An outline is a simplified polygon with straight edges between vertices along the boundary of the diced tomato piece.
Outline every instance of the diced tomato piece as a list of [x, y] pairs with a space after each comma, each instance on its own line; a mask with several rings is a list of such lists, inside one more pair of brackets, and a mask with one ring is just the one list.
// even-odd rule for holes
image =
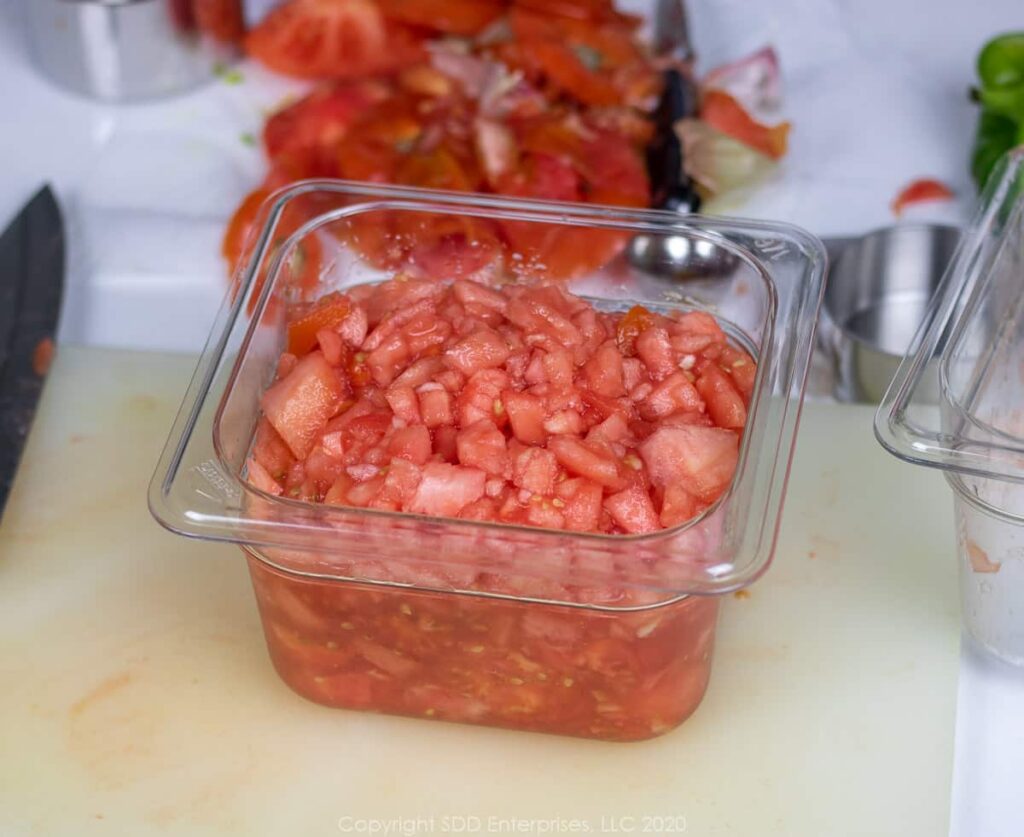
[[446, 361], [468, 377], [478, 370], [493, 368], [502, 366], [510, 353], [508, 346], [499, 334], [489, 329], [479, 329], [447, 349], [444, 355]]
[[365, 339], [368, 331], [368, 319], [365, 309], [361, 306], [355, 305], [349, 313], [339, 325], [337, 330], [343, 341], [351, 348], [359, 348]]
[[695, 310], [681, 313], [676, 317], [675, 322], [669, 325], [670, 333], [675, 334], [683, 334], [704, 335], [712, 338], [712, 342], [726, 342], [726, 336], [714, 316], [704, 311]]
[[456, 517], [466, 505], [483, 498], [486, 474], [479, 469], [443, 463], [429, 463], [423, 468], [422, 479], [408, 508], [409, 511], [444, 517]]
[[424, 425], [429, 428], [435, 428], [454, 423], [451, 395], [439, 385], [426, 384], [417, 391], [418, 396], [420, 412]]
[[572, 348], [581, 344], [583, 339], [581, 334], [572, 321], [551, 302], [549, 295], [542, 295], [541, 290], [554, 290], [550, 287], [541, 289], [530, 289], [509, 301], [506, 313], [508, 320], [527, 332], [545, 334], [552, 338], [556, 345]]
[[498, 507], [496, 501], [489, 497], [484, 497], [479, 500], [473, 502], [464, 507], [458, 516], [462, 519], [481, 521], [492, 521], [497, 519], [498, 513]]
[[443, 361], [440, 357], [425, 357], [411, 363], [393, 382], [392, 387], [400, 386], [416, 388], [424, 384], [435, 380], [438, 373], [445, 368]]
[[385, 393], [385, 397], [395, 416], [409, 424], [418, 424], [421, 420], [418, 397], [412, 386], [398, 386], [393, 384]]
[[517, 445], [513, 453], [513, 484], [534, 494], [549, 495], [553, 493], [559, 470], [557, 461], [553, 453], [543, 448]]
[[384, 485], [385, 476], [381, 475], [377, 475], [365, 481], [357, 481], [348, 489], [346, 497], [347, 504], [359, 507], [369, 507], [377, 497]]
[[325, 450], [321, 443], [314, 446], [304, 463], [306, 479], [314, 482], [321, 494], [326, 492], [333, 484], [340, 473], [344, 470], [345, 464], [340, 456], [335, 456]]
[[336, 411], [344, 396], [344, 392], [337, 377], [320, 352], [314, 352], [301, 359], [289, 375], [271, 386], [264, 394], [261, 403], [267, 419], [297, 458], [302, 459], [307, 455], [329, 419]]
[[670, 528], [690, 520], [699, 512], [700, 508], [697, 498], [688, 492], [684, 486], [678, 483], [674, 483], [665, 487], [659, 520], [663, 527]]
[[587, 435], [587, 441], [598, 441], [606, 443], [624, 442], [629, 441], [632, 434], [625, 416], [622, 412], [614, 412], [601, 422], [593, 426]]
[[452, 328], [448, 322], [439, 318], [433, 311], [419, 315], [403, 326], [402, 333], [410, 354], [414, 356], [439, 352], [441, 347], [452, 332]]
[[275, 480], [284, 476], [295, 459], [289, 447], [264, 416], [259, 421], [253, 447], [253, 457]]
[[507, 300], [501, 293], [477, 282], [469, 280], [458, 280], [451, 285], [454, 297], [465, 306], [476, 305], [494, 310], [499, 313], [503, 314], [506, 308]]
[[603, 486], [616, 490], [625, 488], [626, 480], [616, 459], [599, 444], [562, 436], [550, 439], [547, 446], [563, 467], [570, 472], [587, 478]]
[[398, 429], [392, 434], [388, 443], [388, 452], [393, 460], [398, 459], [408, 460], [418, 465], [426, 464], [432, 453], [432, 442], [429, 430], [424, 425], [414, 425], [409, 427]]
[[459, 431], [456, 441], [457, 456], [461, 464], [477, 468], [496, 476], [504, 476], [509, 468], [509, 459], [505, 437], [492, 421], [484, 419]]
[[658, 516], [654, 508], [649, 492], [638, 484], [633, 484], [622, 491], [611, 495], [604, 500], [604, 507], [620, 527], [630, 534], [641, 534], [656, 531], [661, 528]]
[[617, 347], [612, 343], [606, 343], [595, 352], [592, 358], [585, 363], [583, 367], [584, 378], [588, 387], [598, 395], [615, 398], [625, 395], [623, 358]]
[[545, 432], [554, 435], [580, 435], [584, 430], [584, 422], [582, 416], [577, 411], [570, 409], [563, 409], [554, 412], [544, 420], [543, 425]]
[[698, 390], [682, 372], [676, 371], [659, 382], [639, 406], [639, 411], [642, 418], [653, 422], [677, 412], [702, 412], [706, 406], [701, 396], [706, 394]]
[[[356, 416], [339, 427], [342, 437], [342, 448], [348, 462], [353, 462], [364, 456], [367, 451], [377, 446], [384, 438], [392, 426], [392, 416], [385, 411], [377, 411], [371, 407], [371, 411]], [[340, 418], [347, 418], [347, 414]]]
[[454, 395], [460, 393], [464, 387], [466, 382], [466, 377], [462, 373], [455, 369], [443, 369], [436, 374], [434, 380], [450, 393]]
[[716, 364], [709, 364], [697, 379], [696, 388], [707, 403], [707, 411], [717, 426], [728, 429], [741, 430], [746, 424], [746, 409], [743, 399], [731, 379]]
[[[403, 457], [400, 453], [396, 453], [390, 463], [379, 494], [371, 504], [375, 507], [396, 510], [404, 508], [412, 501], [421, 479], [421, 471], [418, 465], [426, 461], [425, 456], [419, 464], [413, 456]], [[427, 433], [426, 438], [428, 457], [430, 440]], [[419, 427], [406, 430], [420, 430], [425, 432], [425, 428]]]
[[335, 367], [341, 366], [347, 355], [341, 336], [334, 330], [327, 328], [321, 328], [316, 335], [316, 339], [320, 349], [328, 363]]
[[573, 359], [569, 352], [556, 348], [543, 354], [542, 362], [545, 373], [546, 381], [557, 387], [570, 387], [573, 382]]
[[749, 404], [756, 378], [756, 365], [751, 357], [745, 352], [727, 345], [723, 350], [718, 362], [722, 369], [730, 375], [734, 384], [742, 397], [745, 404]]
[[473, 374], [466, 383], [457, 400], [458, 424], [464, 427], [484, 419], [491, 420], [501, 428], [508, 422], [507, 410], [503, 400], [503, 391], [509, 384], [509, 376], [502, 370], [482, 370]]
[[385, 339], [383, 343], [365, 357], [365, 363], [374, 382], [381, 386], [386, 386], [391, 383], [409, 359], [410, 352], [402, 334], [396, 333]]
[[344, 321], [351, 309], [350, 299], [339, 293], [333, 293], [322, 298], [309, 309], [293, 319], [288, 324], [288, 352], [300, 357], [309, 352], [316, 346], [318, 332], [322, 329], [334, 329]]
[[645, 365], [652, 378], [657, 381], [666, 377], [678, 369], [674, 352], [666, 329], [659, 327], [651, 327], [639, 333], [635, 340], [635, 351]]
[[526, 522], [530, 525], [553, 529], [564, 529], [564, 517], [557, 507], [553, 505], [551, 500], [535, 495], [526, 506]]
[[707, 503], [713, 502], [730, 483], [738, 461], [738, 437], [733, 431], [693, 426], [678, 427], [661, 427], [640, 444], [638, 451], [654, 484], [666, 489], [672, 483], [679, 483], [700, 500]]
[[547, 433], [544, 428], [545, 408], [543, 401], [539, 398], [528, 393], [508, 390], [502, 394], [501, 399], [508, 416], [515, 438], [526, 444], [542, 445], [547, 439]]
[[249, 483], [258, 489], [273, 495], [280, 495], [283, 490], [279, 482], [254, 458], [247, 459], [247, 475]]
[[445, 461], [451, 463], [457, 463], [457, 429], [453, 426], [446, 425], [436, 428], [433, 432], [433, 451]]
[[597, 530], [601, 511], [603, 492], [601, 485], [582, 478], [572, 478], [559, 483], [556, 489], [557, 498], [564, 503], [562, 512], [566, 528], [573, 531], [589, 532]]
[[324, 497], [324, 503], [331, 505], [348, 505], [347, 495], [349, 490], [355, 485], [355, 481], [345, 472], [342, 472]]

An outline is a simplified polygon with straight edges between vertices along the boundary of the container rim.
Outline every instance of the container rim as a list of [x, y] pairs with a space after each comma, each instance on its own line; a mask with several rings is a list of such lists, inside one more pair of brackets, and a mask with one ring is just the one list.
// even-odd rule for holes
[[[695, 216], [687, 217], [660, 210], [636, 210], [541, 201], [520, 201], [481, 195], [337, 181], [304, 181], [274, 193], [264, 206], [263, 219], [234, 297], [228, 292], [149, 488], [151, 513], [165, 528], [191, 537], [240, 543], [248, 547], [326, 549], [328, 536], [337, 534], [324, 527], [325, 506], [296, 502], [294, 531], [252, 517], [246, 500], [271, 500], [228, 469], [213, 432], [224, 410], [224, 394], [229, 393], [271, 296], [273, 281], [268, 281], [254, 294], [255, 279], [269, 254], [271, 278], [279, 271], [292, 245], [329, 218], [385, 209], [427, 212], [462, 212], [541, 223], [619, 229], [634, 233], [683, 234], [713, 241], [734, 251], [763, 279], [770, 301], [757, 381], [748, 428], [741, 444], [741, 461], [727, 495], [700, 516], [672, 529], [646, 535], [620, 536], [570, 533], [531, 527], [457, 521], [461, 529], [502, 537], [527, 536], [535, 549], [588, 542], [596, 549], [645, 547], [682, 534], [708, 520], [734, 498], [742, 473], [759, 481], [757, 503], [750, 511], [751, 540], [742, 566], [733, 561], [695, 569], [694, 578], [684, 584], [648, 588], [675, 593], [723, 593], [748, 584], [766, 568], [774, 548], [822, 291], [826, 256], [822, 243], [806, 232], [786, 224]], [[321, 190], [356, 201], [306, 222], [271, 254], [273, 231], [290, 201]], [[773, 260], [785, 257], [797, 260], [801, 275], [785, 293], [786, 316], [781, 324]], [[379, 512], [394, 520], [394, 531], [435, 530], [454, 521], [392, 512]], [[756, 452], [749, 428], [757, 424], [760, 446]], [[332, 513], [352, 516], [353, 510], [330, 507]], [[243, 315], [250, 302], [257, 303], [249, 321]], [[359, 519], [375, 519], [375, 514], [358, 509]], [[320, 534], [306, 535], [305, 530], [317, 527]]]
[[[973, 219], [964, 235], [913, 339], [874, 416], [874, 432], [881, 445], [893, 455], [908, 462], [949, 472], [1024, 484], [1024, 471], [1018, 458], [1024, 455], [1024, 439], [994, 428], [974, 412], [970, 399], [958, 396], [950, 385], [950, 365], [955, 350], [997, 277], [993, 267], [1004, 251], [1011, 233], [1024, 227], [1024, 145], [1006, 154], [991, 175]], [[923, 412], [919, 409], [927, 401], [918, 397], [926, 385], [926, 367], [937, 354], [941, 401], [950, 415], [955, 413], [961, 428], [974, 426], [1002, 439], [998, 442], [991, 442], [943, 429], [935, 411]], [[979, 381], [988, 364], [988, 360], [979, 364], [974, 378]], [[1003, 326], [1015, 309], [1011, 307], [1004, 316]]]

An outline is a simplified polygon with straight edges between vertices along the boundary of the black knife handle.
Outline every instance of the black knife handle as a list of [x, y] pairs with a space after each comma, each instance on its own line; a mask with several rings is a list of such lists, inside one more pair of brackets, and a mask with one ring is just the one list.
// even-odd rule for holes
[[696, 115], [698, 107], [698, 97], [695, 85], [682, 71], [672, 68], [664, 71], [664, 83], [662, 95], [654, 114], [655, 132], [647, 150], [647, 166], [652, 189], [651, 200], [654, 207], [668, 210], [695, 212], [699, 210], [701, 201], [693, 182], [685, 173], [683, 167], [684, 148], [675, 131], [675, 124], [681, 119]]

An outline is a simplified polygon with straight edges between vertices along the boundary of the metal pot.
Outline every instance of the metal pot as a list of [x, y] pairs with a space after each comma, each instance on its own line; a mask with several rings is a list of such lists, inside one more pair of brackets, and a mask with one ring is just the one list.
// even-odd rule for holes
[[[880, 229], [844, 245], [830, 273], [824, 297], [819, 331], [824, 350], [833, 358], [836, 377], [836, 396], [840, 401], [874, 403], [880, 401], [905, 354], [959, 242], [960, 231], [953, 227], [931, 224], [913, 225], [907, 224]], [[936, 404], [939, 399], [937, 372], [932, 368], [920, 397]]]
[[219, 67], [239, 56], [239, 44], [243, 31], [242, 0], [217, 0], [215, 10], [208, 0], [27, 0], [28, 30], [37, 67], [50, 79], [64, 88], [87, 97], [109, 101], [130, 101], [160, 97], [193, 88], [213, 78]]

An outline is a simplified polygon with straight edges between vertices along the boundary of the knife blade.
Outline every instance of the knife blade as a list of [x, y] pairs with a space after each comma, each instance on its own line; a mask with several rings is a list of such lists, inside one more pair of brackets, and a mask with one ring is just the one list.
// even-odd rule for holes
[[654, 135], [647, 149], [647, 166], [652, 189], [652, 202], [655, 207], [681, 211], [697, 211], [700, 206], [700, 197], [693, 182], [684, 171], [682, 145], [675, 131], [675, 125], [679, 120], [696, 114], [698, 107], [697, 89], [692, 77], [693, 52], [683, 0], [658, 0], [653, 17], [652, 46], [657, 57], [669, 65], [663, 72], [663, 91], [654, 115]]
[[44, 186], [27, 203], [0, 236], [0, 514], [1, 518], [45, 379], [45, 369], [39, 369], [37, 349], [54, 339], [59, 315], [65, 274], [65, 243], [62, 215], [50, 186]]

